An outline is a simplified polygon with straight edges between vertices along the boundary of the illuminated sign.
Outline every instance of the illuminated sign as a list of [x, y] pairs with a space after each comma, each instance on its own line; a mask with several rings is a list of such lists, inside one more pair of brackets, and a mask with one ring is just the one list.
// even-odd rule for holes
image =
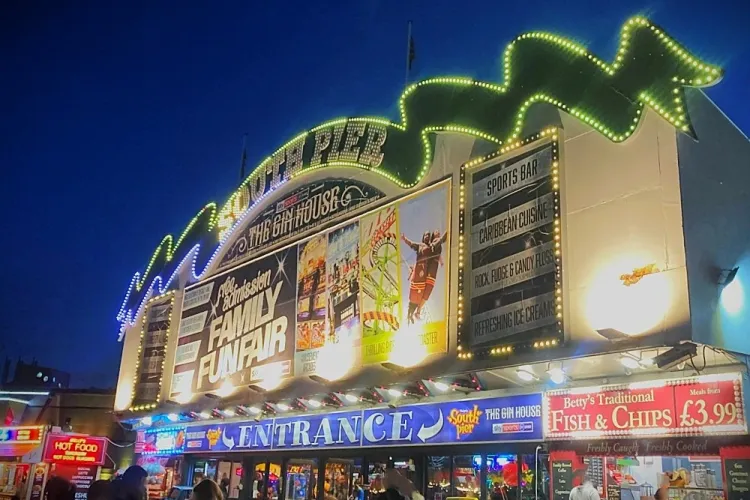
[[[234, 387], [290, 377], [316, 374], [328, 379], [339, 378], [356, 366], [390, 362], [405, 366], [417, 364], [430, 355], [447, 351], [448, 271], [450, 267], [450, 181], [444, 181], [285, 248], [225, 272], [187, 289], [184, 294], [170, 395], [175, 398], [184, 393], [196, 394], [220, 390], [225, 383]], [[338, 378], [330, 373], [338, 370]]]
[[147, 454], [155, 454], [166, 455], [182, 453], [185, 443], [185, 430], [184, 426], [175, 427], [152, 429], [145, 431], [143, 438], [142, 453]]
[[545, 437], [549, 439], [570, 439], [616, 436], [662, 436], [692, 434], [744, 434], [747, 429], [743, 408], [741, 376], [737, 374], [725, 374], [615, 386], [596, 387], [584, 389], [552, 391], [545, 394]]
[[[395, 122], [381, 118], [343, 118], [320, 124], [293, 138], [260, 163], [221, 207], [210, 203], [191, 220], [180, 238], [166, 237], [153, 254], [149, 265], [134, 275], [116, 318], [125, 324], [132, 323], [153, 285], [166, 291], [178, 266], [210, 261], [203, 254], [210, 255], [235, 222], [252, 206], [285, 181], [323, 167], [367, 169], [392, 181], [402, 188], [411, 188], [423, 179], [433, 161], [434, 137], [437, 133], [462, 134], [495, 145], [517, 143], [527, 120], [529, 106], [542, 102], [566, 112], [609, 140], [620, 143], [631, 136], [644, 116], [643, 107], [648, 106], [683, 133], [694, 135], [685, 100], [685, 87], [714, 85], [721, 77], [721, 70], [696, 58], [647, 19], [634, 16], [623, 26], [618, 53], [612, 62], [606, 62], [580, 45], [561, 36], [540, 32], [525, 33], [507, 44], [503, 57], [504, 76], [501, 82], [486, 82], [469, 78], [435, 77], [408, 86], [398, 101], [399, 120]], [[199, 277], [208, 270], [195, 267], [194, 271]]]
[[44, 432], [44, 427], [38, 426], [26, 426], [24, 427], [0, 427], [0, 445], [13, 444], [28, 444], [41, 443]]
[[219, 269], [230, 267], [266, 248], [284, 241], [296, 235], [301, 234], [336, 218], [365, 206], [383, 197], [382, 192], [368, 185], [352, 179], [330, 179], [309, 184], [301, 187], [286, 196], [271, 203], [240, 232], [235, 233], [232, 237], [232, 242], [219, 264]]
[[459, 285], [460, 302], [466, 302], [468, 317], [460, 320], [459, 339], [465, 349], [484, 354], [506, 353], [510, 347], [529, 347], [541, 341], [546, 345], [562, 343], [561, 240], [559, 174], [559, 147], [555, 134], [550, 138], [531, 144], [512, 156], [502, 155], [479, 164], [466, 164], [462, 171], [459, 199], [461, 210], [459, 252], [468, 244]]
[[80, 464], [93, 465], [104, 465], [107, 441], [106, 438], [77, 435], [50, 434], [48, 437], [44, 450], [44, 460], [53, 463], [63, 463], [76, 465]]
[[53, 463], [60, 463], [81, 464], [102, 465], [104, 461], [106, 449], [106, 438], [70, 435], [57, 435], [53, 434], [48, 436], [44, 451], [44, 460]]
[[542, 439], [542, 394], [529, 394], [479, 399], [410, 405], [393, 408], [371, 408], [360, 410], [267, 419], [259, 422], [251, 421], [224, 423], [187, 427], [185, 453], [200, 452], [238, 452], [301, 449], [374, 447], [471, 443], [491, 443], [507, 441], [529, 441]]

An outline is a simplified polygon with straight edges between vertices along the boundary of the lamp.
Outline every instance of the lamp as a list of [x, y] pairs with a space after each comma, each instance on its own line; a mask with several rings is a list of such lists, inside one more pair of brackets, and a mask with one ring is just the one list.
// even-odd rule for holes
[[719, 273], [718, 284], [723, 288], [729, 285], [735, 278], [740, 267], [735, 267], [731, 269], [722, 269]]
[[613, 342], [623, 341], [631, 337], [616, 329], [612, 328], [605, 328], [603, 329], [596, 329], [597, 333], [603, 337]]

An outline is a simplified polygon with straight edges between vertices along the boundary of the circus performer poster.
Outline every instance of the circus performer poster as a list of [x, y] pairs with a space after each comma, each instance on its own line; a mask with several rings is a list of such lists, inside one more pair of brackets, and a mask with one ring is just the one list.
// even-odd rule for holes
[[446, 352], [447, 344], [446, 318], [447, 312], [447, 292], [450, 218], [449, 185], [445, 183], [399, 203], [399, 219], [400, 223], [399, 244], [401, 258], [399, 262], [401, 294], [403, 301], [401, 326], [394, 340], [394, 352], [391, 360], [404, 367], [418, 363], [425, 356], [436, 353]]
[[299, 257], [297, 283], [297, 326], [295, 348], [295, 374], [314, 374], [318, 350], [325, 346], [327, 333], [327, 309], [328, 297], [326, 291], [326, 263], [327, 235], [321, 234], [299, 245]]
[[362, 364], [382, 363], [389, 360], [392, 349], [394, 334], [400, 329], [402, 304], [400, 263], [401, 259], [399, 240], [399, 225], [397, 205], [393, 204], [368, 215], [362, 218], [359, 223], [360, 227], [361, 310], [362, 346]]

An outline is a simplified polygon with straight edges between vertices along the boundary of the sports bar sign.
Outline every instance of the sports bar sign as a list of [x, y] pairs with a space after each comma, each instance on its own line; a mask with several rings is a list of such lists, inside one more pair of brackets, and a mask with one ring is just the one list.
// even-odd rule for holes
[[76, 465], [103, 465], [105, 460], [106, 444], [106, 438], [81, 435], [49, 434], [44, 450], [44, 459], [46, 462]]
[[741, 374], [710, 375], [681, 379], [652, 381], [641, 383], [583, 388], [546, 392], [544, 400], [544, 415], [545, 437], [549, 439], [588, 439], [598, 437], [625, 437], [715, 434], [743, 434], [747, 432], [743, 403]]

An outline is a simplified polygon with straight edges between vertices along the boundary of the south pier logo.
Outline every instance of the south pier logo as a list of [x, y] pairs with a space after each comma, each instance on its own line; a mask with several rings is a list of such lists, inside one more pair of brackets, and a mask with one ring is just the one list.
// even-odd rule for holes
[[480, 417], [484, 412], [480, 410], [477, 405], [474, 405], [472, 409], [459, 409], [455, 408], [451, 410], [447, 420], [451, 424], [455, 427], [456, 431], [457, 439], [459, 439], [464, 435], [468, 435], [472, 434], [475, 428], [480, 422]]

